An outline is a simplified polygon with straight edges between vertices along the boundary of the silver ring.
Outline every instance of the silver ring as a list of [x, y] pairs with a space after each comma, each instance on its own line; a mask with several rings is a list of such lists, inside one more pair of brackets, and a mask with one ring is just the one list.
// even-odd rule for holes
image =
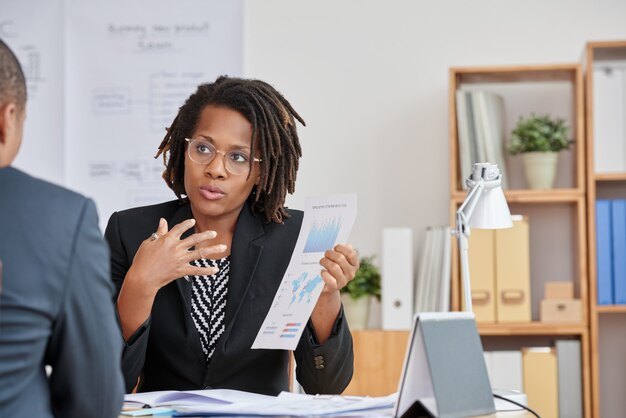
[[159, 235], [155, 232], [153, 233], [152, 233], [150, 237], [150, 241], [156, 241], [159, 237]]

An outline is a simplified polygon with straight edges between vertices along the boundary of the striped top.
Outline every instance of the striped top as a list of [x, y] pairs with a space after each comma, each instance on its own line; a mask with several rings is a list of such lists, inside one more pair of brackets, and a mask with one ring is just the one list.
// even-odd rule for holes
[[218, 340], [225, 330], [225, 311], [230, 265], [230, 256], [218, 260], [206, 259], [194, 260], [192, 264], [199, 267], [218, 267], [219, 271], [214, 275], [206, 276], [185, 276], [190, 280], [192, 287], [191, 315], [200, 337], [202, 347], [207, 365], [209, 365]]

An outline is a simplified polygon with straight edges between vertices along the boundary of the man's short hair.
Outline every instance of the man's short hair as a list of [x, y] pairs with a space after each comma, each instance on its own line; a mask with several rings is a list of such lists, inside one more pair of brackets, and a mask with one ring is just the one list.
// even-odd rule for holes
[[8, 46], [0, 38], [0, 106], [10, 103], [14, 103], [22, 110], [25, 105], [27, 96], [26, 89], [26, 83], [24, 74], [17, 58]]

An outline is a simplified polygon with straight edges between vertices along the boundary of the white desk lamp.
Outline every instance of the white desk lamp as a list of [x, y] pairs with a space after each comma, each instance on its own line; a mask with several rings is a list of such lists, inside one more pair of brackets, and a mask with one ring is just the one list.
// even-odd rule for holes
[[470, 191], [456, 213], [456, 228], [452, 233], [457, 236], [460, 256], [461, 272], [463, 287], [465, 307], [465, 311], [472, 312], [472, 303], [468, 254], [468, 240], [470, 233], [470, 226], [479, 229], [500, 229], [513, 227], [510, 213], [501, 185], [501, 174], [496, 164], [486, 163], [475, 163], [471, 176], [465, 181]]

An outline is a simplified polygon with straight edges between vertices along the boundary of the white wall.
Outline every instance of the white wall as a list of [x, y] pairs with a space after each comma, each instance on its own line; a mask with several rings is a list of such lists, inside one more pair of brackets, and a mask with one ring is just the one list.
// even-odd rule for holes
[[360, 211], [350, 240], [365, 254], [380, 253], [381, 229], [388, 226], [409, 226], [415, 229], [418, 247], [424, 226], [448, 223], [449, 218], [448, 103], [448, 67], [455, 66], [509, 65], [519, 64], [580, 62], [586, 41], [597, 40], [626, 39], [626, 0], [505, 0], [374, 1], [344, 0], [340, 1], [246, 0], [244, 75], [269, 81], [283, 92], [308, 123], [300, 132], [304, 153], [295, 195], [287, 203], [301, 208], [304, 196], [332, 192], [357, 191]]

